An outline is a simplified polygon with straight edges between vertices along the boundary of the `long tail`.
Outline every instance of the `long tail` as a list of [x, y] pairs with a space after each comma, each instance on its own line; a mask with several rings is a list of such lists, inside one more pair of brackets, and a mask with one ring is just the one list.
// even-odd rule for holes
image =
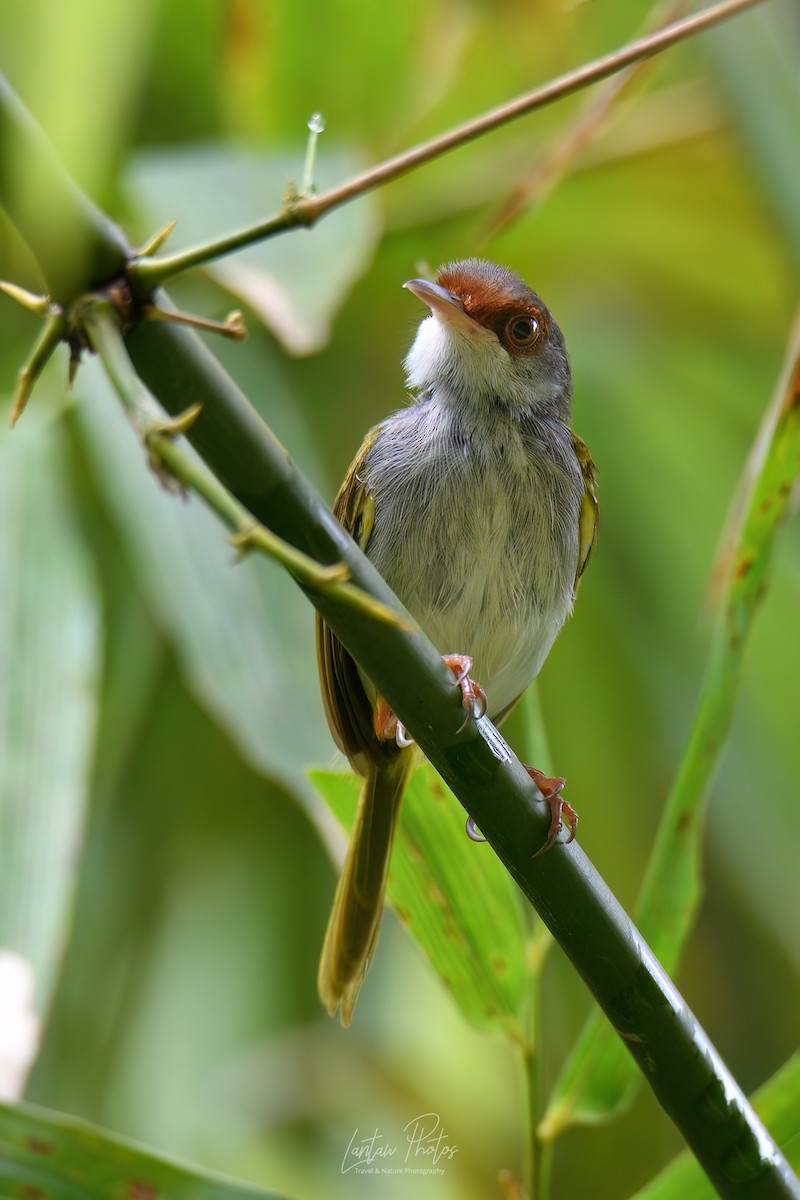
[[382, 914], [390, 855], [400, 804], [411, 762], [411, 754], [404, 752], [379, 767], [371, 765], [362, 789], [354, 826], [341, 877], [338, 884], [323, 946], [318, 976], [319, 994], [332, 1017], [340, 1006], [341, 1025], [349, 1025], [358, 995], [376, 943]]

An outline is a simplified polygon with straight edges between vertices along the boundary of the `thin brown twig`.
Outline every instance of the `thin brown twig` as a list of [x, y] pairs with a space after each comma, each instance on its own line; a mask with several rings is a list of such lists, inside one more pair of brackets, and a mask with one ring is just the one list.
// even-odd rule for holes
[[[478, 237], [478, 245], [483, 245], [518, 219], [529, 209], [542, 202], [563, 177], [570, 165], [594, 139], [600, 135], [620, 98], [651, 64], [651, 58], [642, 58], [607, 80], [604, 87], [598, 89], [581, 109], [577, 117], [524, 178], [516, 185], [485, 223]], [[666, 28], [682, 17], [688, 6], [687, 0], [668, 0], [657, 4], [648, 16], [644, 26], [644, 32]]]
[[310, 226], [331, 210], [507, 123], [612, 75], [724, 20], [759, 4], [765, 0], [722, 0], [717, 4], [630, 43], [456, 127], [391, 158], [322, 193], [291, 198], [279, 212], [259, 223], [216, 240], [167, 256], [141, 258], [129, 265], [129, 276], [132, 284], [143, 294], [147, 294], [170, 278], [188, 269], [199, 266], [297, 226]]

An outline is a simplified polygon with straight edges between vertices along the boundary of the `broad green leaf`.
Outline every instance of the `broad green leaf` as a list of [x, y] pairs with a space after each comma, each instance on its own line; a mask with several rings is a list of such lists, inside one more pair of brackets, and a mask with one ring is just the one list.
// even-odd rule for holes
[[0, 1181], [3, 1195], [45, 1197], [51, 1200], [146, 1200], [268, 1200], [287, 1200], [276, 1193], [221, 1176], [158, 1154], [149, 1149], [70, 1116], [25, 1104], [14, 1106], [0, 1105]]
[[[207, 270], [223, 286], [252, 309], [292, 354], [307, 354], [319, 349], [328, 339], [331, 320], [355, 280], [368, 268], [379, 233], [375, 203], [368, 197], [331, 213], [311, 231], [268, 239], [214, 262]], [[167, 249], [184, 248], [259, 222], [280, 209], [290, 180], [300, 187], [305, 142], [299, 136], [296, 150], [291, 154], [268, 147], [258, 152], [239, 146], [214, 145], [149, 152], [137, 157], [129, 173], [129, 188], [145, 220], [156, 229], [175, 219], [179, 222]], [[319, 189], [353, 175], [358, 165], [354, 154], [327, 146], [323, 134], [314, 178]]]
[[79, 859], [92, 756], [100, 662], [100, 608], [92, 569], [79, 528], [70, 515], [70, 495], [65, 473], [66, 454], [59, 424], [35, 415], [14, 433], [0, 434], [0, 781], [0, 1095], [17, 1095], [36, 1047], [37, 1027], [48, 1005], [69, 924], [74, 879]]
[[[800, 1054], [790, 1058], [752, 1097], [755, 1110], [785, 1155], [792, 1169], [800, 1170], [800, 1122], [797, 1117], [800, 1112]], [[691, 1153], [687, 1149], [630, 1200], [714, 1200], [716, 1192]]]
[[99, 480], [150, 607], [174, 647], [196, 697], [224, 727], [250, 762], [257, 768], [286, 783], [291, 790], [310, 795], [304, 767], [329, 744], [317, 698], [317, 683], [312, 614], [285, 571], [255, 554], [238, 563], [224, 527], [194, 496], [183, 500], [166, 492], [147, 467], [144, 452], [94, 361], [83, 368], [77, 386], [86, 400], [79, 408], [79, 424], [96, 467]]
[[[389, 901], [451, 993], [465, 1018], [480, 1029], [501, 1029], [516, 1040], [523, 1041], [521, 1021], [528, 985], [525, 932], [522, 908], [514, 883], [489, 847], [472, 842], [465, 834], [463, 809], [432, 767], [425, 763], [414, 770], [406, 790], [392, 856], [388, 887]], [[346, 829], [352, 828], [361, 782], [354, 774], [313, 769], [310, 778]]]
[[[711, 780], [725, 745], [733, 716], [743, 654], [755, 615], [765, 591], [772, 549], [778, 528], [784, 520], [800, 468], [800, 404], [798, 400], [800, 349], [800, 324], [790, 338], [785, 370], [769, 408], [750, 463], [746, 467], [724, 568], [724, 584], [719, 599], [715, 627], [692, 729], [663, 817], [634, 917], [638, 926], [666, 971], [673, 972], [692, 926], [700, 898], [700, 851], [704, 812]], [[552, 1138], [572, 1123], [605, 1121], [628, 1104], [640, 1081], [632, 1060], [599, 1011], [593, 1012], [558, 1081], [539, 1129], [541, 1137]]]

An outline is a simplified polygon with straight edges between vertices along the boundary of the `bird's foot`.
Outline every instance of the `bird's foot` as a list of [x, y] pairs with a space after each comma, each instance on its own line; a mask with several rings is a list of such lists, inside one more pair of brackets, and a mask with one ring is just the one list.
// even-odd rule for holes
[[547, 838], [542, 847], [531, 857], [536, 858], [547, 852], [557, 840], [562, 831], [565, 818], [569, 828], [569, 835], [564, 844], [568, 844], [574, 840], [578, 825], [578, 814], [574, 809], [563, 797], [561, 793], [566, 781], [564, 777], [549, 777], [536, 768], [526, 766], [526, 770], [539, 789], [551, 812], [551, 820]]
[[459, 733], [465, 728], [473, 718], [477, 721], [487, 713], [487, 700], [486, 695], [481, 685], [471, 678], [469, 674], [474, 660], [468, 655], [455, 654], [442, 655], [444, 663], [452, 670], [462, 694], [462, 704], [467, 714]]
[[414, 739], [407, 735], [404, 725], [400, 721], [383, 698], [379, 696], [376, 702], [373, 714], [373, 727], [376, 737], [382, 741], [395, 741], [399, 748], [404, 749], [414, 744]]
[[[564, 777], [549, 777], [535, 768], [526, 765], [525, 769], [537, 785], [551, 812], [551, 821], [546, 842], [532, 857], [536, 858], [547, 852], [557, 840], [562, 831], [565, 817], [569, 828], [569, 835], [564, 844], [569, 844], [575, 837], [578, 825], [578, 814], [560, 793], [567, 782]], [[469, 838], [477, 843], [487, 841], [477, 828], [472, 817], [468, 817], [466, 823], [466, 831]]]
[[[468, 711], [460, 731], [465, 728], [471, 719], [479, 720], [487, 712], [487, 700], [483, 687], [468, 676], [473, 661], [470, 656], [458, 654], [448, 654], [441, 657], [454, 674], [462, 695], [462, 705]], [[394, 740], [400, 748], [406, 748], [414, 743], [414, 739], [407, 734], [405, 728], [382, 697], [378, 697], [373, 714], [373, 729], [379, 740], [389, 741]]]

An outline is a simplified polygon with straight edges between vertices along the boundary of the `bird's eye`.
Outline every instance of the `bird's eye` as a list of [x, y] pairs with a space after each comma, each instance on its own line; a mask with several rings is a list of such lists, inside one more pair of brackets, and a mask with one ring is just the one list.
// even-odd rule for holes
[[539, 323], [534, 317], [527, 315], [517, 315], [508, 321], [506, 327], [506, 333], [509, 341], [515, 348], [524, 349], [532, 346], [537, 339], [540, 329]]

